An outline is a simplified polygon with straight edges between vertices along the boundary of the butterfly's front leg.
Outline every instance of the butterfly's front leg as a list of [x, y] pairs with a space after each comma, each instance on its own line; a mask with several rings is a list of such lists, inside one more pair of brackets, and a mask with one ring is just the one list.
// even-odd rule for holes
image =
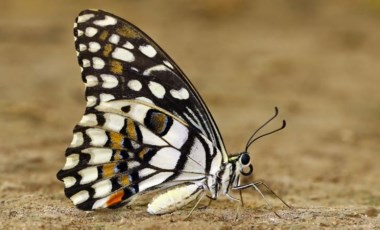
[[170, 213], [188, 204], [196, 199], [204, 189], [204, 186], [202, 185], [192, 183], [188, 183], [183, 185], [177, 186], [168, 190], [164, 193], [156, 196], [150, 204], [148, 204], [148, 210], [147, 208], [148, 213], [153, 214], [161, 214]]

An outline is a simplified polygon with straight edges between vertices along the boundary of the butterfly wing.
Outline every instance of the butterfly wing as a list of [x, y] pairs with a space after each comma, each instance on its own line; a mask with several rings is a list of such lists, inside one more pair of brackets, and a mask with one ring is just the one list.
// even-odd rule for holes
[[119, 17], [103, 11], [86, 10], [79, 15], [74, 33], [76, 39], [76, 48], [79, 53], [78, 60], [83, 69], [82, 76], [84, 82], [90, 82], [111, 81], [115, 83], [115, 87], [110, 83], [87, 88], [87, 100], [90, 105], [99, 103], [99, 100], [119, 99], [123, 98], [144, 100], [165, 109], [191, 125], [213, 142], [216, 147], [221, 150], [226, 160], [227, 156], [221, 135], [207, 107], [193, 86], [184, 74], [171, 58], [151, 39], [143, 32], [130, 23]]
[[65, 183], [65, 194], [81, 209], [87, 210], [108, 207], [118, 207], [126, 204], [139, 194], [158, 188], [168, 187], [189, 181], [203, 181], [209, 173], [214, 173], [227, 158], [221, 137], [211, 116], [202, 100], [191, 84], [172, 60], [148, 36], [126, 21], [103, 11], [86, 10], [79, 15], [76, 21], [74, 32], [79, 63], [82, 69], [82, 78], [85, 83], [87, 104], [85, 114], [74, 130], [74, 139], [66, 151], [66, 164], [56, 176]]

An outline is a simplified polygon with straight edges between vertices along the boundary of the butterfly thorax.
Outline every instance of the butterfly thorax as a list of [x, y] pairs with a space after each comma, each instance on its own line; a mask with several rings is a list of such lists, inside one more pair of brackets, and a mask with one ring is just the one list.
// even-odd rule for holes
[[[250, 175], [252, 172], [252, 164], [251, 166], [248, 153], [244, 152], [235, 156], [231, 156], [228, 162], [222, 165], [217, 173], [209, 178], [208, 182], [208, 186], [210, 190], [211, 196], [215, 200], [219, 194], [228, 195], [230, 191], [233, 187], [239, 186], [240, 182], [240, 174], [246, 175]], [[243, 170], [247, 165], [250, 169], [249, 173], [244, 173]]]

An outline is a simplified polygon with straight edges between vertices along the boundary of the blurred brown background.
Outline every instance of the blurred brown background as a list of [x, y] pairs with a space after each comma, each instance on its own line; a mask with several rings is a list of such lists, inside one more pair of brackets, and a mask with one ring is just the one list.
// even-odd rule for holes
[[[5, 228], [69, 228], [86, 229], [143, 228], [179, 229], [188, 228], [200, 229], [258, 228], [373, 228], [380, 225], [380, 169], [380, 118], [380, 0], [344, 1], [316, 1], [288, 0], [276, 1], [236, 0], [125, 1], [1, 0], [0, 6], [0, 227]], [[240, 208], [238, 218], [235, 222], [236, 204], [224, 199], [214, 202], [209, 208], [195, 211], [189, 220], [183, 221], [189, 209], [162, 216], [148, 216], [145, 204], [123, 209], [87, 213], [76, 210], [63, 194], [63, 185], [54, 176], [64, 163], [64, 151], [72, 137], [71, 130], [81, 117], [85, 106], [83, 86], [73, 44], [72, 25], [77, 14], [85, 8], [98, 8], [111, 12], [132, 22], [148, 34], [175, 59], [205, 99], [223, 135], [228, 150], [232, 153], [242, 151], [250, 134], [272, 114], [274, 106], [280, 107], [280, 118], [270, 126], [269, 130], [280, 125], [280, 119], [287, 119], [288, 127], [283, 131], [260, 140], [250, 149], [255, 169], [255, 179], [263, 179], [287, 201], [295, 207], [291, 210], [284, 208], [280, 202], [267, 196], [283, 218], [276, 218], [256, 192], [245, 192], [245, 208]]]

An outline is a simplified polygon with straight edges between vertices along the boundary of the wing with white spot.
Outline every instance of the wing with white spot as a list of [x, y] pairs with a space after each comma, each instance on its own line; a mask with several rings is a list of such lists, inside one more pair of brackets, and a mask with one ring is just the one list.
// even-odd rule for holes
[[56, 176], [65, 183], [65, 194], [79, 209], [88, 210], [102, 208], [116, 208], [127, 204], [135, 197], [145, 192], [160, 188], [168, 187], [188, 182], [195, 182], [205, 180], [210, 173], [215, 174], [222, 164], [222, 153], [205, 136], [181, 120], [159, 107], [136, 100], [121, 99], [106, 102], [102, 102], [95, 106], [94, 112], [85, 114], [79, 123], [74, 129], [74, 136], [72, 142], [66, 152], [66, 163], [62, 170]]
[[75, 24], [74, 34], [76, 40], [75, 44], [78, 55], [78, 60], [82, 70], [82, 78], [86, 85], [87, 113], [93, 113], [97, 104], [105, 101], [123, 99], [133, 99], [150, 103], [165, 110], [184, 121], [207, 137], [222, 153], [224, 162], [226, 162], [228, 157], [219, 131], [208, 109], [196, 90], [181, 70], [167, 54], [151, 39], [143, 32], [127, 21], [109, 13], [99, 10], [84, 10], [78, 17]]

